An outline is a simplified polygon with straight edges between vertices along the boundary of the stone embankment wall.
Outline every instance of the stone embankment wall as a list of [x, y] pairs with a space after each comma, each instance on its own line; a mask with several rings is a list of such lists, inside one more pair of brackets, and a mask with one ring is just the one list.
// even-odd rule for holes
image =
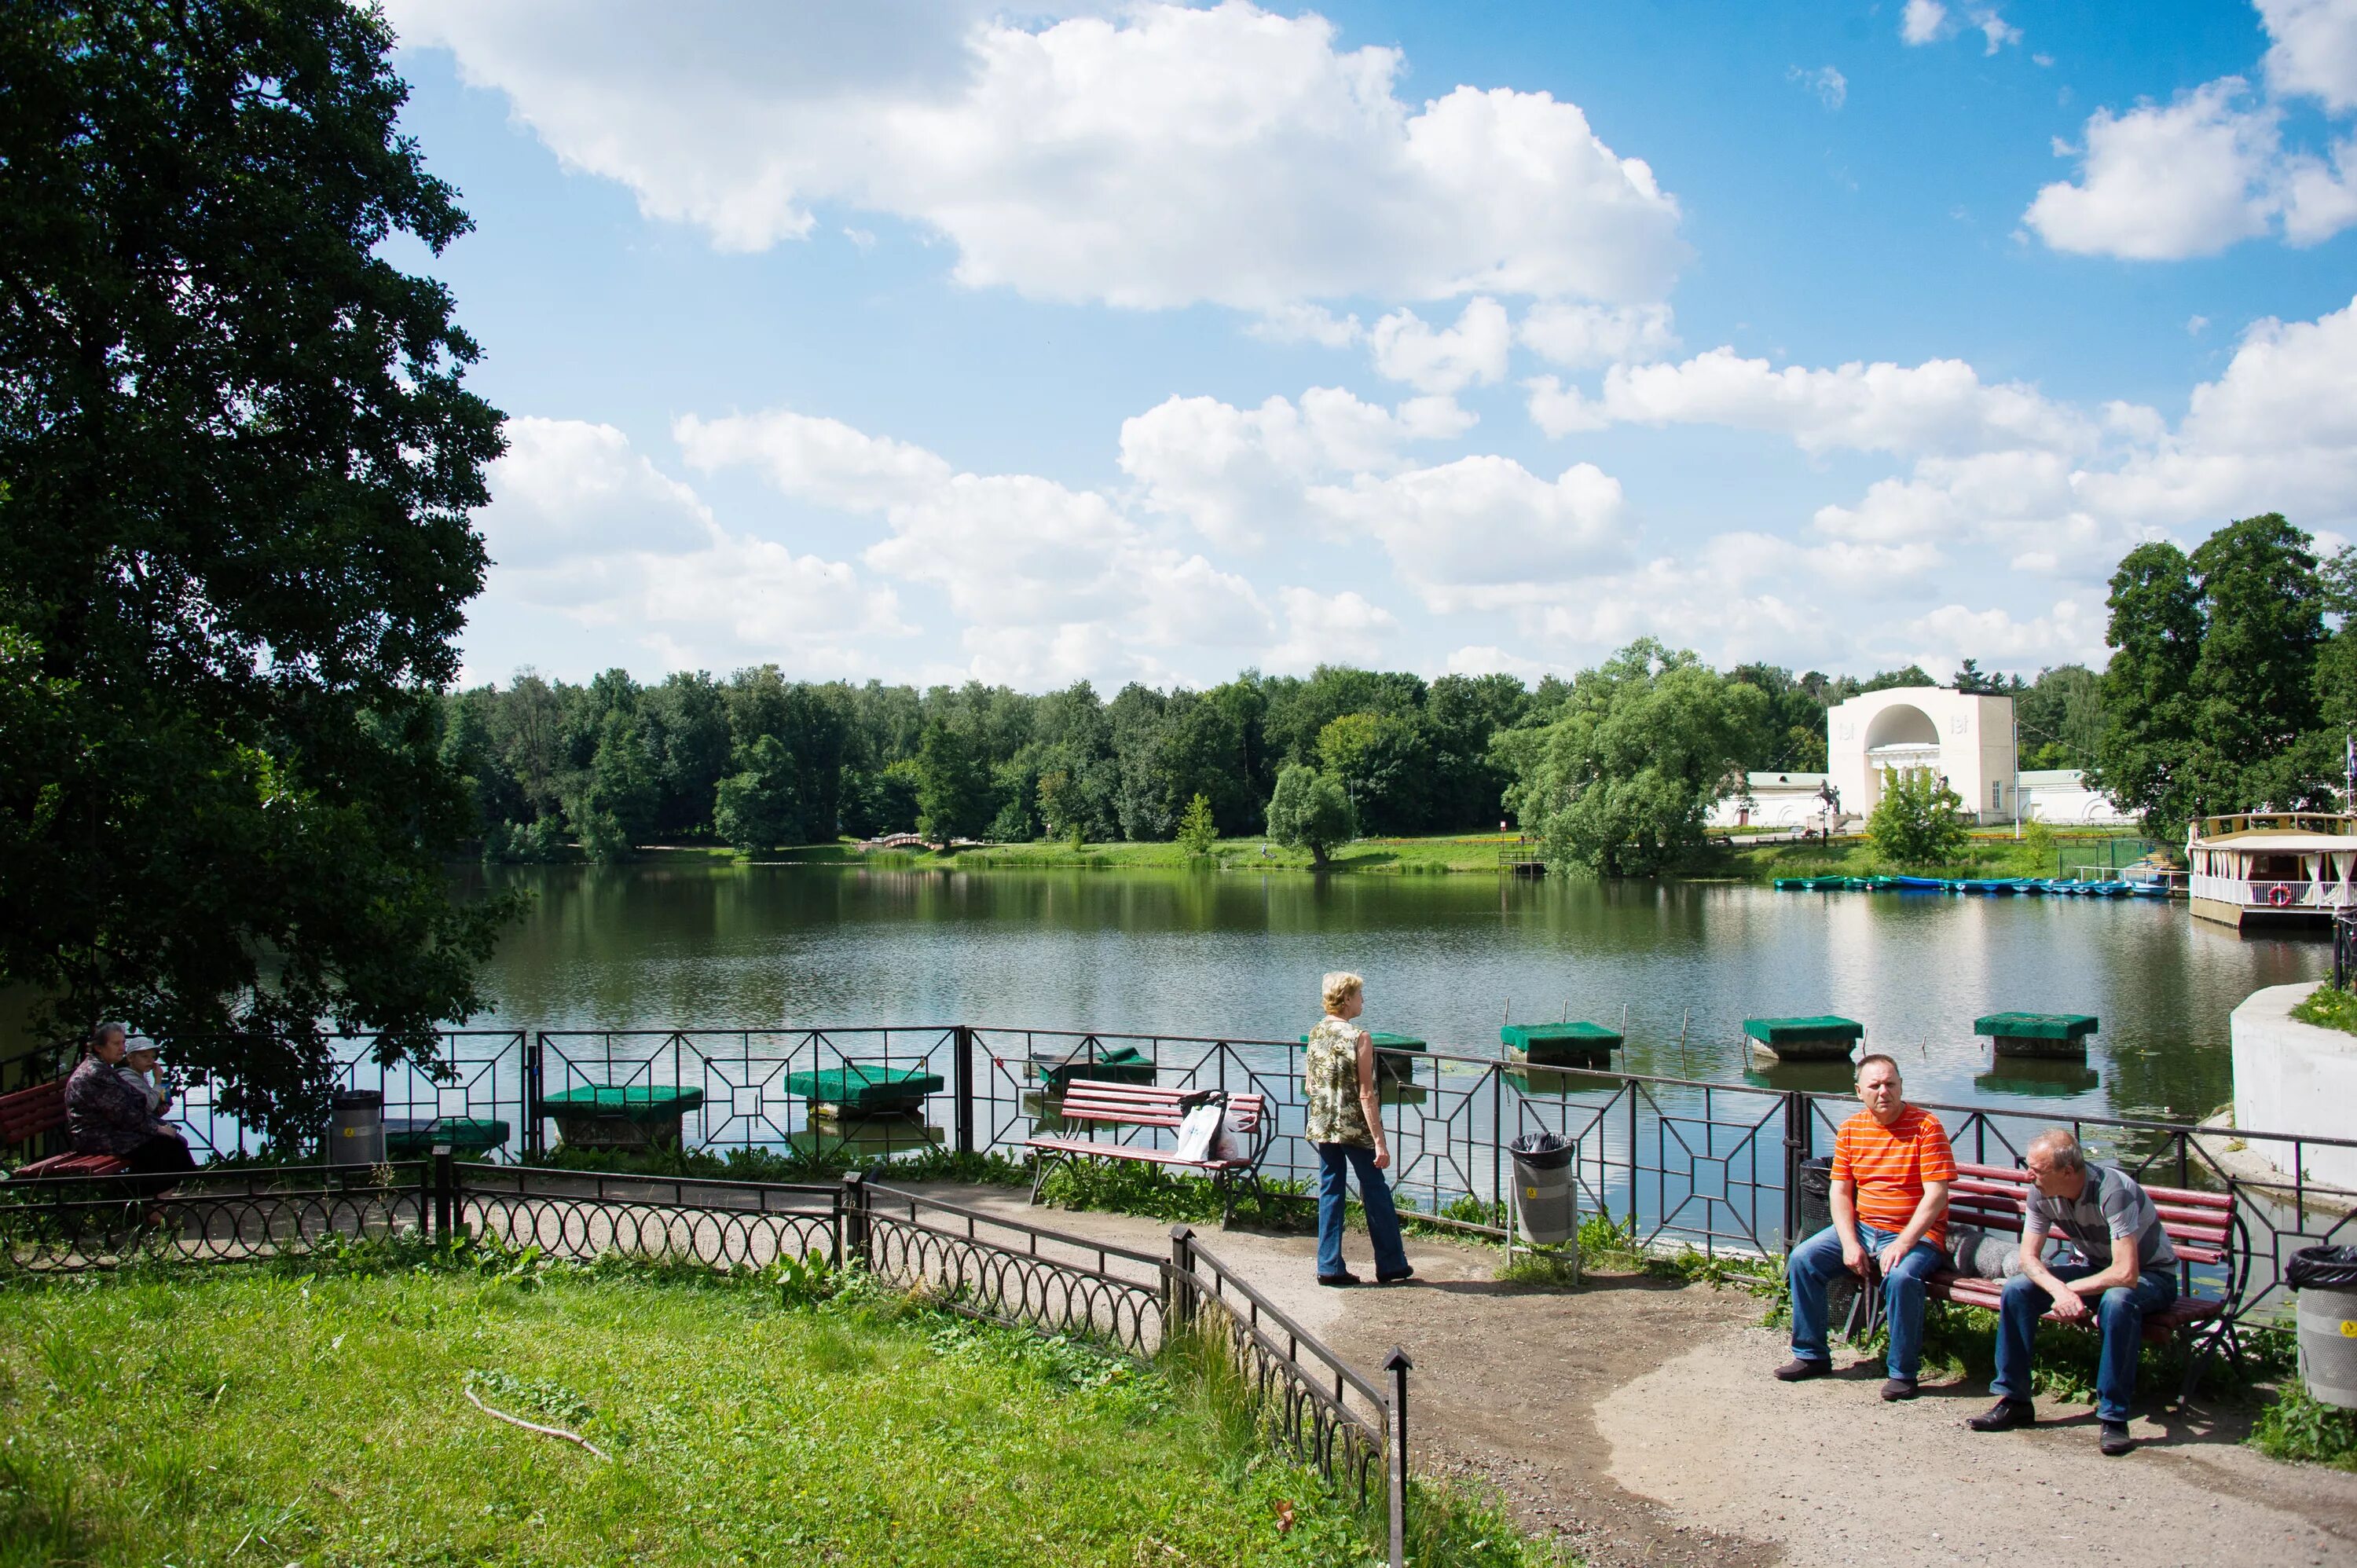
[[[2290, 1011], [2316, 987], [2313, 982], [2264, 988], [2251, 994], [2232, 1015], [2231, 1032], [2236, 1129], [2348, 1139], [2357, 1137], [2357, 1034], [2308, 1025], [2290, 1017]], [[2308, 1145], [2300, 1172], [2309, 1180], [2357, 1192], [2357, 1148]], [[2294, 1160], [2290, 1147], [2259, 1139], [2249, 1141], [2250, 1150], [2287, 1174]]]

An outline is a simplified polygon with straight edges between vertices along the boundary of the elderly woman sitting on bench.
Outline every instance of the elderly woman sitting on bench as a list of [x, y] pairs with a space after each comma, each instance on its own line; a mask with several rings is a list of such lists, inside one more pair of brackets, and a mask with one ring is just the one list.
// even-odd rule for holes
[[86, 1054], [68, 1079], [65, 1097], [69, 1139], [76, 1153], [111, 1155], [124, 1160], [132, 1174], [164, 1175], [192, 1171], [196, 1165], [187, 1143], [177, 1130], [163, 1122], [145, 1094], [119, 1069], [128, 1054], [128, 1031], [123, 1024], [108, 1022], [95, 1028]]

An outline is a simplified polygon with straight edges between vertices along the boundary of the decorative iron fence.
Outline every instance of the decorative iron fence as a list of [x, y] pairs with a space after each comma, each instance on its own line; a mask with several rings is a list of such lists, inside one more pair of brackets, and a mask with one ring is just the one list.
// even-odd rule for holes
[[[1294, 1042], [952, 1026], [760, 1030], [451, 1031], [435, 1069], [376, 1067], [363, 1039], [340, 1044], [350, 1083], [382, 1089], [393, 1121], [499, 1132], [479, 1157], [503, 1165], [544, 1156], [567, 1133], [585, 1090], [664, 1102], [674, 1113], [653, 1135], [691, 1151], [793, 1149], [818, 1169], [931, 1149], [1020, 1154], [1027, 1138], [1060, 1127], [1062, 1085], [1075, 1076], [1114, 1076], [1266, 1095], [1275, 1122], [1264, 1179], [1308, 1186], [1316, 1165], [1305, 1141], [1300, 1047]], [[1491, 1056], [1385, 1050], [1381, 1095], [1399, 1197], [1425, 1218], [1487, 1232], [1508, 1189], [1511, 1141], [1544, 1128], [1571, 1140], [1582, 1212], [1608, 1216], [1641, 1240], [1765, 1256], [1782, 1252], [1798, 1224], [1801, 1165], [1824, 1150], [1854, 1104], [1846, 1093], [1518, 1064]], [[2028, 1138], [2047, 1125], [2069, 1125], [2093, 1151], [2162, 1185], [2231, 1191], [2246, 1244], [2235, 1262], [2241, 1316], [2283, 1307], [2281, 1269], [2299, 1246], [2357, 1240], [2357, 1142], [1995, 1106], [1934, 1104], [1961, 1152], [1983, 1164], [2016, 1161]], [[499, 1223], [553, 1236], [552, 1251], [586, 1245], [560, 1195], [506, 1197]], [[748, 1257], [780, 1242], [739, 1217], [674, 1237], [646, 1219], [648, 1240]], [[200, 1148], [220, 1151], [240, 1141], [193, 1087], [180, 1109]], [[1159, 1144], [1168, 1135], [1150, 1129], [1092, 1130], [1092, 1135]], [[943, 1242], [896, 1232], [894, 1241], [939, 1259]]]
[[425, 1162], [368, 1166], [210, 1169], [168, 1178], [140, 1176], [0, 1181], [0, 1268], [63, 1275], [145, 1261], [198, 1263], [250, 1262], [367, 1238], [385, 1238], [431, 1224]]
[[630, 1176], [469, 1163], [455, 1166], [455, 1222], [513, 1248], [536, 1247], [546, 1256], [584, 1262], [612, 1254], [650, 1262], [691, 1263], [722, 1269], [767, 1266], [784, 1257], [802, 1258], [816, 1251], [839, 1265], [843, 1260], [843, 1190], [838, 1184], [775, 1184]]

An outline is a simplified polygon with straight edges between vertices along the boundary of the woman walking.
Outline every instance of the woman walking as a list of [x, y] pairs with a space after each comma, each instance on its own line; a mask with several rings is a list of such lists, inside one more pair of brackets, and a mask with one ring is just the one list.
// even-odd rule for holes
[[1343, 1263], [1342, 1237], [1349, 1172], [1356, 1171], [1379, 1283], [1406, 1279], [1414, 1273], [1403, 1250], [1397, 1216], [1383, 1170], [1391, 1164], [1380, 1114], [1372, 1036], [1353, 1024], [1363, 1010], [1363, 981], [1354, 972], [1333, 972], [1323, 977], [1322, 998], [1325, 1015], [1309, 1032], [1304, 1075], [1307, 1118], [1306, 1134], [1319, 1159], [1318, 1282], [1337, 1287], [1361, 1283]]

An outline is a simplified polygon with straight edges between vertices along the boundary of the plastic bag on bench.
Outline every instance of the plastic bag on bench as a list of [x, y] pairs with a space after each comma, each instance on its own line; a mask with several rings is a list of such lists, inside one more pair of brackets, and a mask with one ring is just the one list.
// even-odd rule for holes
[[1227, 1157], [1233, 1142], [1225, 1125], [1226, 1094], [1221, 1090], [1206, 1090], [1182, 1097], [1178, 1104], [1184, 1112], [1173, 1152], [1178, 1160], [1193, 1163]]

